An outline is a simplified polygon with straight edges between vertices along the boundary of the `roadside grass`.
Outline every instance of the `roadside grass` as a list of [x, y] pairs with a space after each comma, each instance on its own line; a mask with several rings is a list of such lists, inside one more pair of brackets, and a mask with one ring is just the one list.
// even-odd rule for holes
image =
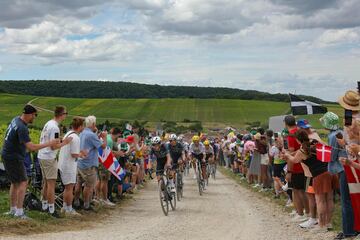
[[[245, 178], [245, 180], [241, 180], [241, 176], [232, 172], [230, 169], [227, 169], [223, 167], [218, 167], [218, 169], [221, 173], [230, 178], [243, 187], [253, 192], [264, 199], [280, 206], [284, 212], [289, 213], [291, 212], [293, 208], [285, 207], [287, 200], [287, 196], [283, 195], [282, 193], [279, 199], [275, 199], [274, 197], [274, 193], [271, 191], [263, 192], [259, 192], [260, 188], [254, 188], [249, 184], [247, 182]], [[332, 218], [333, 230], [333, 231], [337, 232], [342, 230], [341, 209], [339, 195], [336, 196], [335, 204], [335, 208], [334, 213]]]
[[120, 208], [127, 204], [132, 199], [136, 196], [137, 192], [133, 195], [124, 195], [124, 198], [120, 202], [116, 203], [116, 208], [95, 207], [95, 212], [89, 212], [79, 211], [82, 215], [78, 217], [73, 217], [56, 219], [50, 216], [46, 213], [42, 213], [38, 211], [26, 211], [27, 215], [33, 220], [22, 220], [7, 216], [3, 214], [9, 210], [9, 194], [8, 190], [0, 190], [0, 236], [17, 235], [24, 235], [37, 234], [51, 232], [57, 232], [83, 229], [85, 230], [94, 227], [111, 215], [116, 214], [121, 214]]

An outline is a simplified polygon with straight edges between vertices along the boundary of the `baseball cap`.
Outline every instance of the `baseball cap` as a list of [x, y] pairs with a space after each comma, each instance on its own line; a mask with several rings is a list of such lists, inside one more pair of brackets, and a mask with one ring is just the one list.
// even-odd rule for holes
[[37, 112], [36, 108], [29, 104], [25, 105], [25, 106], [23, 110], [23, 114], [30, 114], [37, 113]]
[[129, 143], [133, 143], [135, 141], [134, 136], [130, 135], [126, 138], [126, 142]]
[[305, 119], [301, 119], [297, 121], [297, 126], [300, 128], [304, 129], [308, 129], [312, 127], [309, 123], [309, 121]]

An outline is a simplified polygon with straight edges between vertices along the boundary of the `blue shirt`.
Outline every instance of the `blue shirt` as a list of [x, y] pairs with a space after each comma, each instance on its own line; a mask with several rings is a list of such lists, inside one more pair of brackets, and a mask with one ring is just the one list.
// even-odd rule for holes
[[2, 153], [2, 158], [7, 160], [11, 160], [24, 161], [26, 153], [26, 146], [25, 144], [31, 141], [29, 135], [29, 133], [27, 125], [20, 117], [15, 117], [11, 122], [8, 127], [6, 132], [5, 137]]
[[344, 156], [346, 156], [346, 151], [342, 149], [341, 148], [339, 144], [337, 143], [336, 136], [337, 133], [342, 132], [341, 130], [336, 130], [338, 131], [331, 131], [328, 136], [328, 145], [332, 147], [331, 156], [331, 162], [329, 162], [328, 167], [328, 171], [333, 174], [336, 174], [341, 172], [345, 170], [344, 169], [342, 165], [339, 161], [339, 157]]
[[80, 135], [80, 150], [83, 151], [83, 150], [87, 151], [87, 157], [85, 158], [79, 158], [77, 164], [78, 168], [83, 169], [94, 167], [98, 167], [99, 163], [98, 158], [98, 148], [101, 147], [102, 143], [96, 134], [92, 132], [92, 130], [88, 128], [85, 128]]

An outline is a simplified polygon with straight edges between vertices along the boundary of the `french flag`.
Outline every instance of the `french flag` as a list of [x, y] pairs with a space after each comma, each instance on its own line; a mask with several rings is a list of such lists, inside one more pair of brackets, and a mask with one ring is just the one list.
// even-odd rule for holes
[[114, 176], [120, 180], [123, 179], [126, 173], [126, 171], [122, 168], [117, 160], [114, 156], [110, 148], [108, 147], [107, 147], [104, 149], [101, 148], [101, 146], [98, 150], [98, 158], [100, 163], [104, 165], [105, 168], [111, 172]]

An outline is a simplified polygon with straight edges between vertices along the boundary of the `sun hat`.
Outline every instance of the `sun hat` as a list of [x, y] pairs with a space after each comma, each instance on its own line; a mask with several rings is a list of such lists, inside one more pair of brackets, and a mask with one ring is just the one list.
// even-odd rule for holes
[[254, 137], [256, 140], [260, 140], [261, 138], [261, 134], [260, 133], [256, 133], [254, 136]]
[[332, 112], [326, 112], [319, 120], [323, 127], [330, 130], [337, 130], [339, 127], [339, 116]]
[[360, 111], [360, 104], [359, 106], [360, 97], [358, 92], [353, 90], [350, 90], [346, 92], [344, 96], [340, 97], [338, 101], [341, 106], [346, 109], [354, 111]]
[[297, 121], [297, 126], [300, 128], [304, 129], [308, 129], [312, 127], [309, 123], [309, 121], [305, 119], [301, 119]]

